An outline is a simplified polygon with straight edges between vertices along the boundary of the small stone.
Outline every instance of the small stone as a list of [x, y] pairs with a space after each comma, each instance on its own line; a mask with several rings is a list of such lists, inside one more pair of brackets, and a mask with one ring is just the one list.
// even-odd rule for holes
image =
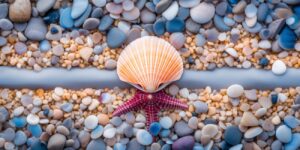
[[31, 9], [31, 4], [30, 0], [16, 0], [11, 4], [9, 6], [9, 17], [11, 21], [16, 22], [26, 22], [30, 19], [32, 10]]
[[194, 7], [190, 10], [190, 15], [193, 20], [198, 23], [203, 24], [209, 22], [213, 17], [215, 13], [215, 9], [214, 5], [210, 3], [203, 2], [198, 5]]
[[258, 109], [255, 113], [256, 118], [257, 117], [261, 117], [265, 115], [267, 113], [267, 109], [265, 108], [262, 108]]
[[201, 34], [197, 34], [195, 38], [195, 39], [196, 46], [203, 46], [206, 42], [206, 41], [205, 37]]
[[175, 0], [162, 14], [162, 16], [166, 18], [167, 20], [171, 20], [175, 18], [179, 10], [179, 7], [177, 2]]
[[212, 138], [217, 135], [218, 131], [218, 127], [216, 125], [212, 124], [209, 124], [205, 125], [202, 129], [202, 135], [205, 135], [210, 137], [211, 138]]
[[193, 129], [197, 129], [198, 125], [198, 121], [197, 117], [191, 117], [188, 122], [188, 126]]
[[39, 13], [43, 14], [45, 13], [53, 7], [56, 1], [57, 0], [39, 0], [38, 2], [37, 0], [36, 7]]
[[42, 52], [46, 52], [50, 50], [51, 49], [51, 45], [49, 41], [47, 40], [42, 40], [39, 45], [39, 50]]
[[33, 114], [29, 114], [26, 119], [29, 124], [34, 125], [38, 124], [40, 120], [39, 117], [39, 116]]
[[259, 123], [256, 117], [250, 112], [244, 112], [240, 122], [241, 125], [244, 126], [248, 127], [251, 126], [257, 126]]
[[88, 61], [93, 52], [93, 49], [89, 47], [84, 47], [79, 50], [79, 54], [83, 60], [84, 59], [86, 61]]
[[106, 145], [104, 141], [101, 139], [94, 139], [96, 140], [91, 140], [91, 141], [87, 146], [86, 150], [93, 150], [100, 149], [98, 150], [102, 149], [100, 150], [104, 149], [102, 150], [106, 149]]
[[253, 127], [249, 129], [245, 132], [244, 137], [248, 139], [249, 139], [253, 138], [257, 136], [263, 132], [262, 128], [258, 127]]
[[120, 46], [125, 42], [126, 38], [126, 34], [124, 32], [117, 28], [113, 28], [108, 32], [107, 39], [107, 43], [110, 48], [116, 48]]
[[121, 14], [123, 10], [122, 6], [118, 4], [112, 3], [107, 3], [105, 9], [106, 7], [106, 10], [112, 14], [117, 15]]
[[105, 5], [107, 1], [105, 0], [93, 0], [91, 1], [95, 6], [99, 7], [101, 7], [105, 6]]
[[257, 100], [257, 90], [255, 89], [251, 89], [253, 90], [244, 90], [245, 97], [250, 100]]
[[2, 135], [0, 136], [6, 140], [4, 141], [13, 141], [15, 137], [15, 131], [11, 128], [7, 128], [3, 131], [2, 131], [0, 135]]
[[55, 134], [51, 136], [48, 142], [47, 147], [49, 150], [53, 150], [62, 149], [64, 148], [66, 140], [66, 137], [64, 135], [60, 134]]
[[184, 31], [185, 25], [184, 20], [181, 19], [177, 17], [178, 18], [175, 18], [172, 20], [166, 22], [166, 26], [164, 27], [166, 27], [166, 31], [171, 33], [176, 32], [180, 32]]
[[27, 140], [27, 135], [22, 131], [17, 131], [15, 135], [14, 142], [15, 145], [18, 146], [25, 144]]
[[27, 126], [27, 130], [31, 133], [32, 136], [36, 137], [40, 137], [42, 133], [42, 129], [40, 125], [39, 124], [35, 125], [28, 124]]
[[72, 9], [71, 16], [74, 20], [75, 19], [79, 17], [84, 13], [87, 8], [89, 3], [88, 0], [74, 0], [72, 4]]
[[156, 15], [147, 9], [143, 9], [141, 12], [140, 17], [142, 22], [145, 23], [153, 23], [155, 21], [156, 17]]
[[276, 138], [280, 141], [284, 143], [289, 143], [292, 139], [292, 132], [290, 128], [289, 129], [286, 125], [282, 125], [278, 127], [276, 131]]
[[138, 130], [136, 134], [137, 141], [141, 144], [144, 145], [149, 145], [152, 143], [152, 139], [153, 140], [151, 135], [148, 131], [144, 130]]
[[98, 29], [101, 31], [106, 31], [112, 24], [114, 20], [108, 15], [106, 15], [103, 17], [102, 18], [99, 25]]
[[288, 115], [284, 117], [284, 123], [289, 127], [293, 129], [299, 126], [300, 125], [300, 121], [296, 118], [294, 116]]
[[59, 45], [54, 46], [52, 49], [53, 54], [57, 56], [60, 56], [64, 54], [64, 49], [62, 45], [63, 44], [59, 44]]
[[225, 51], [230, 55], [233, 57], [236, 57], [234, 58], [238, 57], [238, 54], [236, 50], [232, 48], [226, 48]]
[[193, 137], [191, 136], [185, 136], [183, 137], [182, 137], [176, 140], [172, 145], [172, 150], [189, 150], [193, 149], [193, 146], [194, 148], [194, 150], [196, 150], [194, 146], [194, 145], [195, 145], [195, 141]]
[[184, 45], [185, 41], [185, 37], [183, 33], [175, 32], [177, 33], [173, 33], [170, 35], [170, 39], [169, 39], [171, 44], [177, 49], [179, 49]]
[[74, 24], [74, 20], [72, 19], [71, 14], [72, 9], [69, 7], [65, 7], [67, 8], [63, 8], [61, 11], [59, 18], [59, 24], [64, 28], [72, 28]]
[[227, 95], [232, 98], [237, 98], [241, 96], [244, 92], [244, 89], [241, 85], [235, 84], [232, 85], [227, 88]]
[[221, 2], [217, 4], [216, 7], [216, 14], [221, 15], [219, 16], [224, 16], [226, 13], [228, 6], [229, 6], [227, 2]]
[[187, 8], [191, 8], [198, 5], [199, 4], [201, 0], [179, 0], [179, 5], [182, 7]]
[[277, 140], [273, 141], [273, 143], [271, 145], [271, 149], [274, 150], [281, 150], [282, 148], [282, 143], [278, 140]]
[[91, 115], [87, 117], [84, 122], [85, 128], [92, 130], [93, 129], [98, 125], [98, 119], [95, 115]]
[[117, 116], [113, 117], [110, 121], [110, 123], [117, 127], [121, 125], [122, 123], [122, 119], [120, 117]]
[[245, 15], [249, 18], [255, 17], [257, 14], [257, 9], [255, 5], [254, 4], [250, 4], [246, 6], [245, 11]]
[[61, 119], [63, 116], [63, 111], [62, 111], [59, 109], [54, 109], [53, 112], [53, 118], [57, 120]]
[[92, 139], [96, 139], [102, 136], [102, 135], [104, 131], [104, 130], [103, 126], [99, 125], [97, 125], [97, 127], [93, 129], [93, 131], [91, 133], [91, 137]]
[[25, 53], [26, 53], [27, 49], [27, 48], [26, 44], [25, 44], [21, 42], [17, 42], [14, 46], [15, 50], [17, 54], [21, 55]]
[[189, 92], [187, 88], [184, 88], [179, 91], [180, 96], [184, 98], [188, 98]]
[[247, 6], [247, 2], [243, 0], [241, 1], [240, 1], [234, 6], [232, 11], [234, 12], [232, 13], [242, 13], [246, 7]]
[[171, 128], [173, 124], [172, 119], [170, 117], [166, 116], [164, 117], [162, 117], [159, 122], [162, 127], [162, 128], [167, 129]]
[[57, 126], [56, 131], [58, 133], [62, 134], [66, 136], [68, 136], [70, 133], [69, 129], [64, 126], [60, 125], [61, 126]]
[[228, 126], [225, 130], [224, 135], [224, 139], [227, 143], [232, 145], [236, 145], [240, 143], [241, 143], [242, 137], [243, 136], [241, 132], [237, 126]]
[[198, 113], [204, 113], [208, 112], [208, 104], [204, 102], [200, 101], [197, 101], [193, 103], [195, 108], [195, 112]]
[[200, 29], [200, 24], [197, 23], [190, 18], [186, 20], [185, 27], [187, 30], [193, 33], [198, 33]]
[[261, 124], [263, 125], [261, 125], [264, 130], [269, 132], [274, 131], [275, 127], [270, 120], [266, 120]]
[[62, 35], [62, 28], [58, 25], [54, 24], [50, 24], [49, 30], [46, 35], [46, 39], [50, 40], [54, 40], [59, 41], [61, 39]]
[[25, 30], [25, 35], [28, 39], [36, 41], [40, 41], [44, 39], [45, 39], [46, 34], [47, 32], [47, 28], [44, 22], [41, 18], [31, 18]]
[[152, 122], [154, 123], [151, 123], [149, 127], [149, 131], [151, 135], [156, 136], [158, 135], [161, 129], [161, 125], [157, 122]]
[[130, 11], [130, 10], [134, 9], [134, 2], [133, 2], [129, 0], [125, 0], [122, 2], [122, 6], [125, 11]]
[[106, 138], [113, 138], [115, 136], [116, 132], [116, 128], [107, 128], [109, 129], [104, 129], [104, 134], [102, 135]]
[[4, 3], [0, 4], [0, 19], [5, 18], [7, 17], [8, 11], [8, 4], [7, 3]]
[[169, 85], [169, 89], [167, 90], [169, 90], [169, 94], [173, 96], [177, 95], [179, 91], [179, 87], [177, 85], [173, 84], [170, 86]]
[[270, 49], [271, 47], [271, 42], [267, 40], [263, 40], [259, 42], [258, 45], [260, 48], [265, 49]]
[[272, 72], [277, 75], [281, 75], [285, 73], [286, 69], [287, 69], [285, 63], [284, 62], [280, 60], [276, 60], [272, 65]]
[[63, 111], [68, 113], [72, 111], [73, 109], [73, 104], [71, 103], [65, 102], [67, 103], [62, 104], [60, 107]]
[[99, 124], [104, 125], [108, 124], [109, 122], [109, 117], [105, 114], [99, 113], [101, 114], [98, 114], [97, 118], [98, 116], [98, 120]]
[[139, 19], [140, 14], [140, 10], [138, 8], [134, 7], [132, 10], [128, 11], [124, 11], [122, 14], [123, 18], [128, 21], [132, 21], [137, 19], [138, 17]]
[[160, 1], [156, 4], [156, 5], [155, 9], [156, 13], [160, 14], [161, 13], [164, 11], [171, 5], [172, 1], [170, 0], [162, 0]]
[[4, 19], [0, 19], [0, 29], [5, 30], [11, 30], [13, 28], [13, 24], [10, 20], [3, 18]]
[[14, 116], [20, 116], [22, 113], [23, 115], [23, 113], [25, 109], [23, 106], [18, 106], [20, 107], [15, 108], [13, 112]]
[[260, 97], [258, 101], [261, 106], [267, 109], [272, 107], [272, 102], [270, 98], [266, 97]]
[[138, 142], [137, 139], [132, 139], [127, 145], [127, 149], [130, 150], [128, 149], [133, 150], [138, 150], [145, 149], [145, 147]]
[[185, 121], [178, 121], [180, 122], [176, 122], [174, 126], [175, 133], [180, 137], [192, 134], [193, 133], [193, 129], [191, 129]]
[[80, 143], [81, 147], [86, 147], [87, 146], [89, 141], [90, 141], [90, 133], [84, 130], [81, 130], [78, 135], [78, 139]]

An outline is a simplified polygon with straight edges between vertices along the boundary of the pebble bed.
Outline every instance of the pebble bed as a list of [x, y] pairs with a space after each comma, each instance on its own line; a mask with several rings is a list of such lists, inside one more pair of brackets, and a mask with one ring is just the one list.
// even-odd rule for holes
[[290, 150], [299, 148], [300, 130], [299, 110], [300, 106], [300, 87], [285, 89], [277, 88], [272, 91], [244, 90], [242, 86], [236, 85], [217, 91], [207, 87], [203, 89], [194, 89], [180, 88], [175, 85], [171, 85], [165, 90], [168, 94], [178, 98], [189, 106], [187, 111], [163, 111], [159, 113], [160, 120], [151, 124], [149, 130], [144, 129], [146, 120], [143, 112], [131, 112], [119, 117], [112, 117], [113, 110], [135, 94], [135, 89], [84, 89], [76, 91], [57, 87], [52, 90], [39, 89], [35, 90], [24, 89], [18, 90], [0, 89], [0, 96], [0, 148], [11, 149], [26, 149], [30, 147], [33, 150], [83, 149], [92, 150], [98, 149], [131, 150], [137, 150], [146, 149], [157, 150], [161, 149], [165, 150], [172, 149], [176, 150], [189, 149], [199, 150], [220, 149], [242, 149], [250, 150], [257, 149]]
[[[38, 71], [46, 67], [83, 68], [92, 66], [100, 69], [115, 70], [118, 57], [124, 47], [137, 38], [151, 35], [163, 38], [171, 43], [182, 56], [185, 69], [202, 70], [212, 70], [226, 66], [246, 69], [251, 67], [268, 69], [277, 75], [283, 75], [288, 67], [300, 69], [300, 0], [175, 0], [73, 0], [40, 0], [36, 1], [24, 0], [0, 0], [0, 66], [10, 66]], [[141, 150], [145, 149], [156, 150], [228, 150], [283, 150], [296, 150], [300, 148], [300, 87], [284, 89], [278, 87], [272, 91], [264, 91], [253, 89], [244, 89], [242, 85], [234, 84], [225, 89], [215, 90], [208, 87], [204, 89], [189, 89], [172, 85], [165, 89], [168, 94], [180, 99], [189, 106], [187, 111], [163, 111], [159, 113], [160, 121], [151, 124], [148, 131], [145, 126], [146, 120], [144, 112], [131, 112], [119, 117], [113, 117], [112, 113], [115, 109], [133, 96], [135, 89], [82, 89], [77, 91], [58, 87], [52, 90], [36, 89], [38, 90], [23, 89], [17, 90], [0, 88], [0, 149], [63, 150], [83, 149], [92, 150]]]
[[167, 40], [181, 53], [186, 69], [207, 70], [225, 66], [243, 68], [251, 68], [278, 69], [277, 74], [281, 74], [288, 67], [299, 68], [300, 64], [298, 60], [300, 48], [300, 42], [298, 38], [300, 34], [300, 8], [298, 0], [274, 0], [266, 2], [254, 0], [250, 2], [233, 0], [221, 2], [217, 1], [183, 0], [174, 1], [168, 0], [156, 0], [152, 1], [140, 0], [133, 1], [127, 0], [115, 0], [111, 2], [104, 0], [75, 0], [71, 3], [63, 0], [41, 0], [36, 3], [32, 3], [28, 0], [17, 0], [7, 4], [5, 0], [0, 5], [0, 27], [1, 31], [0, 42], [1, 51], [0, 56], [0, 65], [31, 69], [38, 71], [46, 67], [56, 66], [68, 68], [93, 66], [102, 69], [115, 69], [118, 56], [122, 49], [132, 41], [142, 36], [152, 35], [161, 37]]

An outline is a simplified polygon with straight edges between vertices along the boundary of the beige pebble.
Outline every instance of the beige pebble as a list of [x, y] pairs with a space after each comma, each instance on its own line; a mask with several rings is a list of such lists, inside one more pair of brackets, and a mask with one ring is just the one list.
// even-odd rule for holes
[[99, 114], [98, 117], [97, 115], [99, 124], [104, 125], [108, 124], [110, 120], [109, 121], [109, 117], [105, 114], [101, 114], [103, 113]]
[[242, 116], [240, 124], [243, 126], [256, 126], [258, 125], [258, 121], [256, 117], [250, 112], [244, 112], [243, 116]]
[[281, 121], [280, 117], [276, 115], [276, 116], [272, 118], [272, 122], [274, 125], [278, 125], [282, 122]]

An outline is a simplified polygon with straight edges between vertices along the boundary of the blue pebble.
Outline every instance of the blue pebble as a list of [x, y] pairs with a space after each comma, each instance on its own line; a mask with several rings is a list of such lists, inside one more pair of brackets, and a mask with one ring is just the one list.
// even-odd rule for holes
[[58, 10], [54, 10], [47, 13], [47, 14], [43, 19], [46, 24], [57, 23], [59, 21], [60, 15]]
[[215, 15], [213, 20], [214, 22], [215, 27], [220, 31], [222, 32], [229, 31], [231, 28], [225, 24], [222, 17], [218, 15]]
[[224, 17], [223, 19], [224, 23], [228, 26], [232, 26], [235, 25], [235, 21], [232, 19], [228, 17]]
[[43, 114], [46, 116], [48, 116], [50, 111], [47, 107], [46, 109], [43, 110]]
[[165, 25], [166, 23], [164, 19], [158, 19], [158, 21], [157, 19], [153, 25], [153, 32], [158, 36], [160, 36], [164, 34], [165, 32]]
[[159, 134], [162, 138], [167, 137], [170, 135], [170, 130], [166, 129], [162, 130]]
[[51, 45], [49, 41], [47, 40], [42, 40], [39, 45], [39, 50], [42, 52], [46, 52], [50, 50], [51, 49]]
[[188, 59], [188, 63], [190, 64], [194, 64], [195, 61], [193, 57], [191, 56], [189, 56]]
[[265, 3], [263, 3], [259, 5], [257, 15], [257, 20], [261, 22], [265, 21], [269, 13], [269, 8], [267, 4]]
[[269, 60], [266, 58], [264, 57], [259, 60], [259, 65], [263, 67], [267, 66], [269, 64]]
[[197, 34], [195, 38], [195, 40], [196, 46], [201, 47], [202, 46], [206, 43], [206, 39], [204, 35], [200, 34]]
[[56, 27], [52, 27], [50, 30], [51, 34], [55, 34], [58, 33], [58, 29]]
[[151, 124], [149, 127], [149, 130], [151, 134], [151, 135], [156, 136], [158, 135], [161, 129], [161, 125], [157, 122], [154, 122], [152, 123]]
[[102, 53], [104, 49], [104, 47], [100, 45], [96, 45], [93, 50], [94, 53], [97, 54], [97, 55]]
[[171, 150], [171, 145], [169, 144], [164, 144], [161, 148], [161, 150]]
[[126, 145], [125, 145], [121, 143], [116, 143], [114, 146], [114, 150], [126, 150]]
[[60, 108], [65, 112], [69, 113], [70, 112], [71, 112], [73, 108], [73, 104], [71, 103], [66, 103], [62, 104]]
[[42, 129], [40, 125], [39, 124], [35, 125], [30, 125], [30, 123], [27, 127], [27, 130], [35, 137], [40, 137], [40, 136], [42, 133]]
[[300, 139], [300, 133], [294, 133], [292, 136], [292, 140], [288, 143], [284, 145], [284, 149], [287, 150], [296, 150], [300, 148], [300, 141], [299, 143]]
[[185, 27], [185, 24], [183, 20], [179, 18], [176, 18], [172, 20], [166, 22], [166, 31], [171, 33], [176, 32], [180, 32], [184, 31]]
[[260, 39], [261, 38], [263, 40], [269, 39], [271, 35], [271, 33], [269, 29], [267, 28], [263, 29], [259, 32]]
[[182, 20], [183, 20], [187, 19], [190, 15], [190, 10], [188, 8], [180, 7], [178, 12], [177, 17]]
[[98, 8], [98, 7], [94, 9], [93, 10], [91, 14], [91, 18], [101, 18], [103, 14], [103, 9], [102, 8]]
[[204, 147], [200, 145], [195, 145], [193, 148], [193, 150], [204, 150]]
[[42, 143], [38, 140], [34, 142], [31, 144], [31, 150], [48, 150], [47, 147], [47, 145], [43, 143]]
[[74, 26], [76, 27], [80, 27], [89, 16], [92, 10], [92, 7], [90, 3], [87, 8], [83, 14], [78, 18], [74, 21]]
[[32, 136], [28, 138], [26, 144], [28, 147], [31, 147], [34, 143], [39, 141], [39, 138], [37, 138], [33, 136]]
[[289, 127], [293, 129], [294, 128], [295, 128], [300, 125], [300, 121], [296, 118], [294, 116], [288, 115], [289, 116], [285, 116], [284, 119], [284, 123]]
[[257, 33], [261, 30], [263, 26], [259, 23], [256, 23], [254, 27], [251, 27], [247, 26], [246, 22], [245, 24], [245, 20], [242, 24], [244, 29], [249, 32], [252, 33]]
[[71, 17], [74, 19], [75, 19], [83, 15], [84, 15], [84, 13], [88, 8], [89, 3], [88, 0], [73, 0], [72, 7]]
[[103, 126], [102, 125], [98, 125], [95, 129], [92, 130], [91, 135], [92, 137], [96, 137], [103, 134], [104, 130]]
[[121, 46], [125, 41], [126, 39], [126, 35], [123, 31], [118, 28], [114, 28], [110, 29], [110, 30], [107, 35], [107, 43], [108, 47], [113, 48], [117, 48]]
[[15, 145], [19, 146], [25, 144], [27, 140], [27, 138], [26, 134], [22, 131], [17, 131], [15, 135], [14, 142]]
[[236, 4], [240, 1], [238, 0], [228, 0], [228, 1], [231, 5]]
[[294, 6], [293, 9], [294, 14], [298, 16], [300, 19], [300, 5], [296, 6]]
[[64, 28], [72, 28], [74, 24], [74, 21], [71, 16], [71, 11], [72, 11], [70, 7], [66, 7], [68, 8], [61, 9], [60, 12], [60, 17], [59, 24]]
[[15, 127], [20, 128], [22, 128], [26, 126], [27, 122], [25, 117], [15, 117], [12, 119], [12, 123], [13, 123]]
[[100, 31], [105, 31], [111, 26], [114, 21], [115, 20], [108, 15], [106, 15], [101, 19], [98, 29]]
[[299, 17], [295, 15], [293, 15], [291, 16], [286, 19], [286, 23], [290, 28], [294, 30], [298, 28], [299, 26], [300, 28], [300, 24]]
[[286, 50], [290, 50], [294, 49], [294, 46], [297, 40], [297, 37], [293, 30], [286, 26], [286, 28], [285, 26], [279, 35], [278, 43], [280, 47]]
[[273, 104], [276, 104], [278, 100], [278, 94], [271, 94], [271, 100]]

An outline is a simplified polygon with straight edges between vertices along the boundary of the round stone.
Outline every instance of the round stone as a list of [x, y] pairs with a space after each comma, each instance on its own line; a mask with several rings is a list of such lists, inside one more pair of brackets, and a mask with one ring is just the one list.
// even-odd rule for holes
[[47, 148], [50, 150], [61, 149], [63, 149], [65, 145], [66, 139], [66, 137], [64, 135], [60, 134], [55, 134], [51, 136], [48, 142]]
[[17, 54], [21, 55], [25, 53], [27, 51], [27, 47], [26, 44], [25, 44], [21, 42], [17, 42], [14, 46], [15, 49]]
[[61, 126], [57, 126], [56, 131], [58, 133], [62, 134], [66, 136], [68, 136], [70, 133], [69, 129], [64, 126], [60, 125]]
[[158, 135], [161, 129], [161, 125], [157, 122], [152, 122], [154, 123], [151, 123], [149, 127], [149, 132], [152, 134], [150, 135], [157, 136]]
[[156, 15], [147, 9], [143, 9], [141, 12], [141, 16], [140, 17], [142, 22], [145, 23], [153, 23], [155, 20], [156, 19]]
[[120, 46], [125, 42], [126, 38], [126, 34], [121, 30], [117, 28], [113, 28], [108, 32], [107, 37], [107, 41], [108, 47], [112, 48], [116, 48]]
[[137, 19], [140, 15], [140, 10], [138, 8], [134, 7], [132, 10], [128, 11], [124, 11], [122, 14], [123, 18], [128, 21], [132, 21]]
[[[189, 150], [193, 149], [193, 150], [197, 150], [199, 149], [195, 149], [194, 144], [195, 146], [195, 139], [191, 136], [184, 136], [186, 137], [182, 137], [176, 140], [172, 145], [172, 150]], [[194, 149], [193, 148], [194, 146]]]
[[91, 141], [87, 146], [86, 150], [93, 150], [100, 149], [98, 150], [102, 149], [100, 150], [105, 149], [106, 149], [106, 143], [101, 139], [94, 139], [96, 140], [91, 140]]
[[142, 144], [143, 145], [149, 145], [151, 144], [153, 139], [152, 136], [148, 131], [144, 130], [138, 130], [136, 134], [136, 136], [138, 143]]
[[257, 9], [255, 5], [254, 4], [250, 4], [246, 6], [245, 11], [246, 16], [249, 18], [255, 17], [257, 14]]
[[282, 125], [278, 127], [276, 131], [276, 138], [280, 141], [284, 143], [289, 143], [291, 141], [292, 137], [292, 132], [290, 128], [285, 125]]
[[237, 51], [233, 48], [226, 48], [225, 51], [230, 55], [233, 57], [238, 57], [238, 55]]
[[84, 28], [82, 29], [91, 30], [97, 28], [100, 22], [101, 21], [97, 18], [89, 18], [85, 20], [82, 27]]
[[18, 106], [20, 107], [15, 108], [13, 112], [14, 116], [19, 116], [24, 112], [25, 108], [22, 106]]
[[236, 145], [241, 143], [242, 138], [242, 134], [238, 127], [236, 126], [229, 126], [225, 129], [224, 136], [224, 140], [228, 143], [232, 145]]
[[210, 137], [211, 138], [212, 138], [217, 135], [218, 131], [218, 127], [216, 125], [212, 124], [209, 124], [205, 125], [202, 129], [202, 135], [205, 135]]
[[92, 2], [95, 6], [100, 7], [102, 7], [106, 5], [106, 0], [92, 0]]
[[109, 129], [105, 129], [104, 132], [103, 136], [106, 138], [113, 138], [115, 136], [116, 132], [116, 128], [107, 128]]
[[57, 44], [59, 45], [54, 46], [52, 49], [53, 54], [57, 56], [60, 56], [64, 54], [64, 46], [63, 48], [62, 44]]
[[272, 72], [277, 75], [281, 75], [285, 73], [287, 68], [284, 62], [280, 60], [276, 60], [272, 65]]
[[26, 22], [30, 19], [32, 10], [31, 5], [31, 4], [30, 0], [15, 0], [11, 5], [10, 3], [9, 10], [9, 18], [14, 22]]
[[175, 1], [162, 13], [162, 16], [168, 20], [171, 20], [175, 18], [178, 13], [179, 9], [178, 3]]
[[109, 60], [105, 61], [105, 66], [104, 64], [105, 68], [105, 69], [112, 70], [116, 69], [117, 63], [114, 59], [107, 59]]
[[39, 41], [44, 40], [47, 32], [47, 28], [46, 25], [42, 19], [43, 18], [31, 18], [25, 30], [25, 35], [28, 39], [36, 41]]
[[11, 30], [13, 28], [13, 24], [10, 20], [3, 18], [5, 19], [0, 19], [0, 29], [5, 30]]
[[206, 113], [208, 110], [208, 104], [204, 102], [200, 101], [197, 101], [193, 103], [195, 108], [195, 112], [198, 113]]
[[117, 116], [113, 117], [110, 121], [110, 123], [117, 127], [121, 125], [122, 123], [122, 119], [120, 117]]
[[97, 116], [93, 115], [91, 115], [87, 117], [84, 122], [85, 128], [92, 130], [93, 129], [98, 125], [98, 120]]
[[171, 44], [177, 49], [179, 49], [184, 45], [185, 41], [185, 37], [183, 33], [177, 32], [176, 33], [172, 33], [170, 36], [170, 40], [169, 38]]
[[193, 129], [191, 129], [185, 121], [178, 121], [180, 122], [176, 122], [174, 126], [175, 132], [179, 137], [180, 137], [192, 134], [193, 133]]
[[46, 52], [51, 49], [51, 45], [49, 41], [47, 40], [42, 40], [39, 45], [39, 50], [42, 52]]
[[162, 127], [162, 128], [167, 129], [171, 128], [173, 124], [173, 122], [171, 118], [167, 116], [163, 117], [162, 117], [159, 122]]
[[215, 13], [215, 9], [214, 5], [210, 3], [203, 2], [198, 5], [192, 8], [191, 7], [190, 14], [191, 18], [196, 22], [202, 24], [209, 22], [213, 17]]
[[245, 138], [250, 139], [255, 137], [262, 133], [263, 131], [261, 127], [254, 127], [249, 129], [245, 132], [244, 136]]
[[19, 130], [19, 131], [16, 132], [14, 140], [14, 144], [18, 146], [25, 144], [27, 140], [27, 136], [24, 132]]
[[26, 120], [29, 124], [34, 125], [38, 124], [40, 120], [39, 116], [38, 116], [34, 114], [29, 114], [26, 119]]
[[284, 117], [284, 123], [289, 127], [293, 129], [294, 128], [298, 127], [300, 125], [300, 121], [295, 117], [290, 115], [288, 115]]
[[104, 130], [103, 126], [99, 125], [94, 129], [93, 130], [91, 133], [91, 137], [92, 139], [96, 139], [102, 136], [102, 135], [104, 131]]
[[244, 92], [244, 88], [240, 85], [238, 84], [234, 84], [230, 86], [227, 88], [227, 95], [232, 98], [237, 98], [241, 96]]
[[97, 118], [98, 116], [98, 120], [99, 124], [104, 125], [108, 124], [109, 122], [109, 117], [105, 114], [99, 113], [101, 114], [98, 114]]

